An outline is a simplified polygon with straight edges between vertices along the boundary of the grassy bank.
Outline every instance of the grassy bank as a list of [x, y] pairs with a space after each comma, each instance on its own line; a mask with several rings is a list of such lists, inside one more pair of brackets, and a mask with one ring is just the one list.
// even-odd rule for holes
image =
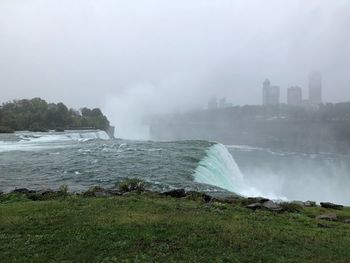
[[[0, 262], [7, 262], [160, 262], [350, 262], [350, 225], [341, 221], [346, 218], [350, 218], [350, 209], [333, 210], [316, 207], [305, 208], [300, 212], [288, 212], [278, 213], [260, 210], [252, 211], [237, 204], [227, 204], [212, 202], [207, 204], [201, 201], [161, 196], [151, 193], [145, 193], [100, 198], [76, 196], [61, 197], [44, 201], [33, 201], [18, 193], [8, 198], [0, 199]], [[314, 219], [317, 214], [335, 212], [339, 219], [335, 222], [321, 221]]]

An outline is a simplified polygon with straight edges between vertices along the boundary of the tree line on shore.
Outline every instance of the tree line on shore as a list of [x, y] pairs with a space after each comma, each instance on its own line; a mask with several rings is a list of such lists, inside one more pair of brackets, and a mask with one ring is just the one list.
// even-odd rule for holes
[[32, 99], [14, 100], [14, 101], [3, 103], [0, 107], [0, 133], [10, 133], [16, 131], [26, 130], [33, 131], [42, 131], [53, 130], [62, 131], [66, 129], [85, 129], [83, 128], [108, 130], [110, 125], [107, 118], [99, 108], [90, 109], [88, 108], [83, 108], [79, 110], [69, 109], [62, 103], [49, 103], [40, 98], [34, 98]]

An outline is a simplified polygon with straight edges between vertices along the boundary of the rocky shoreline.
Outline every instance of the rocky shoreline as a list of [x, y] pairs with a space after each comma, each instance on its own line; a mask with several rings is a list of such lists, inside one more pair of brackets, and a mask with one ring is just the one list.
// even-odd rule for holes
[[[276, 201], [261, 197], [248, 197], [232, 196], [221, 198], [215, 197], [203, 192], [191, 191], [187, 191], [184, 189], [175, 189], [163, 192], [158, 192], [145, 189], [145, 186], [143, 181], [135, 179], [128, 179], [118, 184], [115, 188], [107, 189], [97, 186], [91, 188], [84, 192], [69, 192], [67, 186], [62, 186], [57, 190], [48, 189], [36, 190], [32, 190], [25, 188], [18, 188], [6, 193], [0, 192], [0, 201], [8, 199], [15, 195], [20, 195], [24, 196], [30, 200], [37, 201], [42, 201], [60, 198], [65, 198], [71, 196], [79, 196], [89, 198], [93, 197], [100, 198], [105, 198], [119, 196], [128, 196], [148, 194], [161, 197], [184, 198], [192, 200], [200, 201], [209, 206], [215, 206], [226, 204], [236, 206], [243, 207], [252, 211], [262, 210], [276, 213], [295, 212], [302, 212], [304, 208], [313, 207], [317, 207], [324, 208], [326, 213], [320, 214], [315, 217], [316, 220], [339, 221], [337, 217], [336, 211], [343, 210], [345, 206], [328, 202], [321, 202], [319, 206], [313, 201], [308, 201], [276, 202]], [[346, 218], [341, 221], [350, 225], [350, 218]]]

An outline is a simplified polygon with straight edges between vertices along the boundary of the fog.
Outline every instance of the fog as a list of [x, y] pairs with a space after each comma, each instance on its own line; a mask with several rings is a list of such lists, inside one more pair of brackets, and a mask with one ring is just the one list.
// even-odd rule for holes
[[117, 127], [120, 138], [144, 138], [146, 133], [138, 124], [145, 114], [178, 112], [205, 107], [208, 99], [214, 96], [224, 96], [235, 105], [261, 104], [261, 83], [266, 77], [282, 88], [282, 100], [285, 100], [285, 88], [294, 85], [302, 86], [306, 94], [308, 72], [315, 69], [320, 70], [323, 75], [324, 101], [333, 102], [350, 100], [350, 36], [348, 32], [350, 24], [350, 2], [346, 0], [284, 0], [251, 0], [247, 1], [221, 0], [181, 0], [177, 1], [143, 0], [128, 1], [90, 0], [35, 0], [31, 1], [13, 0], [1, 0], [0, 5], [0, 102], [23, 98], [40, 97], [53, 102], [62, 101], [72, 107], [79, 108], [85, 106], [102, 108]]

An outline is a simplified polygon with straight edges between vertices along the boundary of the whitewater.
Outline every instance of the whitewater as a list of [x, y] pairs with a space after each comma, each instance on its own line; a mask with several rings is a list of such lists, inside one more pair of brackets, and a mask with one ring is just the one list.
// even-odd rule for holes
[[324, 153], [310, 154], [302, 153], [276, 152], [266, 149], [241, 145], [223, 145], [219, 143], [198, 140], [169, 142], [135, 141], [112, 139], [103, 131], [74, 131], [41, 133], [21, 132], [10, 135], [0, 134], [0, 191], [6, 192], [18, 188], [42, 189], [46, 188], [57, 189], [60, 185], [67, 184], [72, 191], [83, 191], [94, 185], [110, 187], [124, 178], [139, 178], [149, 183], [149, 187], [158, 191], [162, 191], [177, 188], [207, 192], [216, 195], [226, 196], [234, 194], [244, 196], [262, 196], [277, 200], [299, 200], [330, 201], [350, 205], [350, 194], [348, 190], [350, 185], [350, 156]]

